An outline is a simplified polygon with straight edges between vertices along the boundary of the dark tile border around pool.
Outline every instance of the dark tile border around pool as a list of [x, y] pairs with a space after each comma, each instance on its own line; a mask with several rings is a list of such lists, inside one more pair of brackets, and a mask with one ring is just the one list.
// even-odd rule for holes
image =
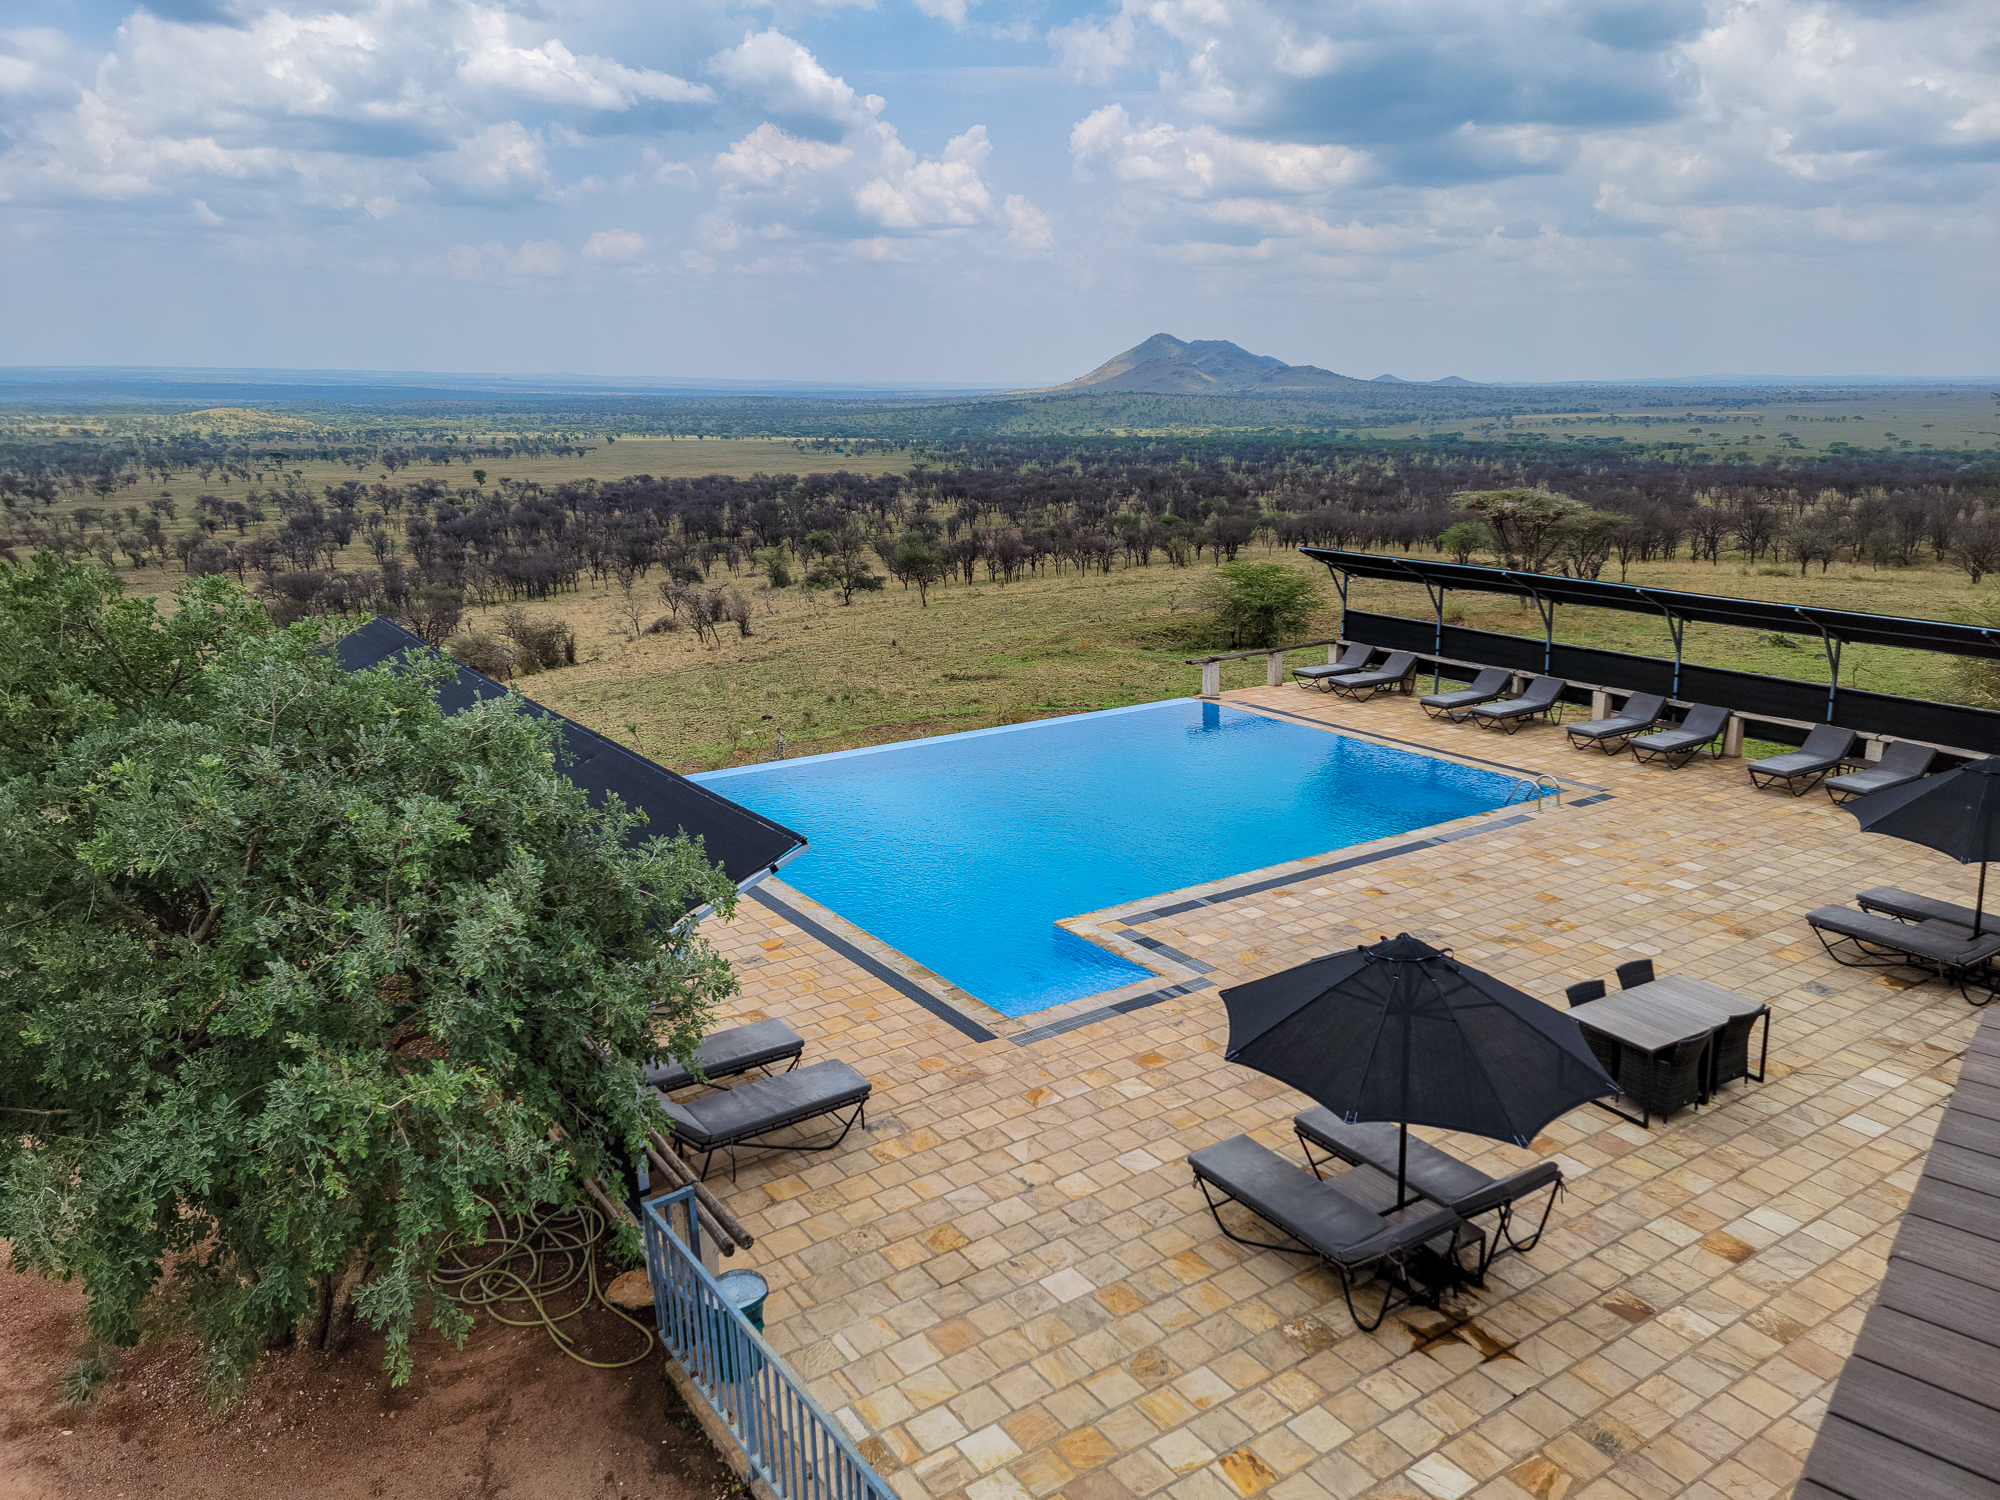
[[[1136, 926], [1213, 905], [1312, 880], [1395, 857], [1532, 822], [1535, 814], [1519, 814], [1428, 838], [1413, 840], [1350, 858], [1220, 890], [1205, 896], [1119, 917], [1126, 929], [1119, 935], [1202, 973], [1212, 972], [1212, 967], [1159, 941], [1129, 929]], [[1156, 990], [1016, 1034], [1010, 1039], [1021, 1045], [1047, 1040], [1079, 1028], [1126, 1014], [1199, 989], [1211, 987], [1212, 981], [1201, 979]], [[1570, 804], [1577, 807], [1613, 799], [1613, 793], [1605, 792]]]
[[883, 982], [933, 1015], [948, 1023], [976, 1043], [998, 1040], [994, 1033], [882, 963], [848, 940], [767, 891], [761, 885], [750, 888], [745, 894]]

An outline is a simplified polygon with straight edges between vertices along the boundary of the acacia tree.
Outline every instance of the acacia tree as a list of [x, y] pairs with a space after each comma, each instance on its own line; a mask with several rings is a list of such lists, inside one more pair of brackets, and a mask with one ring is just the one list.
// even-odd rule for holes
[[[0, 629], [12, 640], [62, 596], [72, 624], [44, 664], [58, 673], [49, 710], [1, 719], [0, 841], [0, 1228], [15, 1268], [83, 1280], [97, 1337], [131, 1343], [145, 1297], [166, 1282], [182, 1290], [218, 1371], [240, 1373], [274, 1340], [338, 1331], [346, 1306], [386, 1330], [393, 1378], [410, 1373], [409, 1339], [421, 1316], [461, 1337], [469, 1323], [430, 1283], [440, 1246], [453, 1232], [476, 1233], [488, 1211], [572, 1200], [586, 1174], [619, 1179], [642, 1144], [641, 1063], [663, 1050], [686, 1058], [732, 977], [686, 916], [700, 902], [728, 912], [734, 888], [685, 838], [637, 840], [632, 814], [594, 809], [561, 772], [555, 726], [500, 698], [447, 717], [433, 697], [451, 667], [434, 657], [401, 672], [342, 673], [312, 624], [272, 631], [251, 604], [208, 579], [188, 589], [172, 622], [112, 600], [81, 563], [60, 569], [0, 569]], [[135, 660], [151, 667], [132, 692], [121, 675]]]
[[1546, 490], [1506, 489], [1487, 491], [1468, 491], [1452, 496], [1458, 508], [1484, 521], [1506, 568], [1543, 573], [1562, 548], [1577, 518], [1588, 513], [1588, 507], [1574, 498]]

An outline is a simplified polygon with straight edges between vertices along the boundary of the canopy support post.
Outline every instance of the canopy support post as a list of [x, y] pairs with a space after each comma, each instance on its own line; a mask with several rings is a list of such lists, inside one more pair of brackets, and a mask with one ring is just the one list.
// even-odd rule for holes
[[1546, 675], [1552, 672], [1553, 619], [1556, 602], [1544, 599], [1539, 592], [1530, 593], [1545, 626], [1544, 659], [1542, 671]]
[[1831, 634], [1825, 626], [1800, 606], [1794, 606], [1795, 611], [1816, 629], [1822, 638], [1823, 649], [1829, 666], [1829, 683], [1826, 714], [1826, 722], [1833, 723], [1835, 719], [1840, 661], [1844, 640]]

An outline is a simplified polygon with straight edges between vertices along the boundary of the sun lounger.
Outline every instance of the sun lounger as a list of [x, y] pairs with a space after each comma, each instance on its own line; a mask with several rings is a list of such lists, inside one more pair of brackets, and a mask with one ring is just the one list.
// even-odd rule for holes
[[1859, 770], [1830, 778], [1824, 782], [1824, 788], [1836, 803], [1909, 783], [1929, 773], [1938, 753], [1932, 748], [1905, 741], [1894, 741], [1887, 745], [1880, 760]]
[[1845, 965], [1863, 967], [1910, 967], [1927, 969], [1956, 984], [1969, 1003], [1982, 1006], [1992, 999], [2000, 980], [1992, 964], [2000, 952], [2000, 932], [1987, 932], [1976, 938], [1961, 925], [1933, 920], [1908, 922], [1831, 905], [1809, 913], [1806, 918], [1831, 957]]
[[1385, 689], [1408, 691], [1414, 679], [1416, 658], [1414, 652], [1393, 652], [1378, 669], [1329, 679], [1332, 691], [1348, 697], [1358, 697], [1358, 701], [1367, 701], [1376, 691]]
[[1662, 760], [1671, 768], [1677, 768], [1707, 747], [1719, 755], [1718, 742], [1727, 724], [1729, 713], [1727, 709], [1709, 705], [1692, 705], [1678, 727], [1632, 739], [1628, 744], [1641, 764], [1657, 759]]
[[668, 1094], [703, 1081], [711, 1082], [759, 1068], [769, 1069], [779, 1062], [789, 1061], [790, 1068], [796, 1068], [804, 1046], [803, 1038], [783, 1020], [769, 1019], [719, 1031], [705, 1037], [693, 1057], [698, 1068], [688, 1067], [670, 1058], [645, 1069], [644, 1082]]
[[[1486, 1237], [1476, 1277], [1482, 1283], [1492, 1259], [1504, 1250], [1527, 1251], [1537, 1243], [1562, 1186], [1561, 1170], [1554, 1161], [1543, 1161], [1498, 1180], [1418, 1137], [1412, 1136], [1407, 1141], [1406, 1182], [1430, 1201], [1453, 1211], [1468, 1222], [1487, 1214], [1496, 1215], [1492, 1230]], [[1309, 1164], [1317, 1176], [1320, 1167], [1311, 1154], [1313, 1146], [1349, 1164], [1369, 1166], [1393, 1178], [1397, 1170], [1402, 1131], [1394, 1123], [1346, 1123], [1322, 1106], [1295, 1116], [1294, 1125]], [[1533, 1234], [1517, 1239], [1513, 1232], [1514, 1204], [1545, 1187], [1551, 1189]]]
[[1800, 749], [1763, 760], [1748, 763], [1747, 770], [1753, 785], [1763, 788], [1782, 781], [1793, 796], [1803, 795], [1850, 758], [1857, 737], [1853, 731], [1834, 725], [1821, 725], [1812, 729]]
[[[843, 1061], [829, 1060], [750, 1082], [685, 1103], [676, 1103], [656, 1091], [656, 1097], [672, 1121], [675, 1141], [703, 1154], [701, 1174], [704, 1180], [715, 1152], [750, 1143], [785, 1150], [816, 1151], [835, 1149], [856, 1123], [865, 1122], [865, 1106], [872, 1087], [868, 1079]], [[776, 1143], [761, 1139], [777, 1130], [852, 1108], [835, 1139], [818, 1144]]]
[[1567, 685], [1564, 679], [1550, 676], [1538, 676], [1531, 681], [1525, 691], [1517, 697], [1474, 707], [1467, 714], [1471, 721], [1483, 727], [1497, 728], [1508, 735], [1515, 732], [1532, 717], [1549, 715], [1560, 708], [1561, 694]]
[[1420, 699], [1420, 705], [1431, 718], [1449, 717], [1455, 721], [1462, 719], [1470, 708], [1500, 698], [1513, 674], [1505, 669], [1489, 668], [1480, 671], [1466, 689], [1433, 694]]
[[[1966, 928], [1969, 935], [1978, 915], [1973, 908], [1939, 900], [1891, 887], [1872, 887], [1857, 894], [1857, 903], [1863, 910], [1887, 915], [1909, 922], [1936, 921]], [[2000, 930], [2000, 913], [1989, 914], [1979, 925]]]
[[1317, 685], [1322, 691], [1331, 691], [1331, 679], [1358, 673], [1365, 669], [1376, 648], [1367, 644], [1351, 643], [1338, 661], [1325, 664], [1294, 668], [1291, 673], [1303, 689]]
[[1635, 693], [1628, 697], [1618, 713], [1605, 718], [1567, 726], [1566, 733], [1572, 745], [1578, 748], [1593, 746], [1608, 755], [1620, 752], [1629, 740], [1655, 726], [1665, 712], [1665, 700], [1661, 695]]
[[[1427, 1242], [1445, 1236], [1455, 1250], [1460, 1234], [1477, 1234], [1449, 1209], [1421, 1205], [1390, 1221], [1375, 1208], [1283, 1158], [1243, 1134], [1190, 1154], [1188, 1162], [1222, 1233], [1232, 1240], [1259, 1248], [1316, 1254], [1340, 1275], [1349, 1313], [1362, 1331], [1373, 1331], [1394, 1306], [1421, 1299], [1409, 1282], [1404, 1263]], [[1298, 1243], [1290, 1245], [1248, 1239], [1227, 1228], [1213, 1192], [1238, 1203]], [[1364, 1322], [1352, 1303], [1352, 1284], [1373, 1272], [1386, 1281], [1382, 1304], [1372, 1321]]]

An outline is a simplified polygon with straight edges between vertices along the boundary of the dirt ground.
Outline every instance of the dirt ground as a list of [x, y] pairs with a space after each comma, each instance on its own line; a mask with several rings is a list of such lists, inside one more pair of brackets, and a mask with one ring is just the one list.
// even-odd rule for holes
[[[303, 1494], [318, 1500], [487, 1500], [598, 1500], [642, 1494], [676, 1500], [718, 1500], [739, 1487], [663, 1377], [659, 1352], [623, 1371], [595, 1370], [562, 1356], [542, 1330], [502, 1328], [484, 1320], [460, 1352], [435, 1335], [420, 1340], [416, 1374], [406, 1386], [392, 1391], [381, 1368], [381, 1341], [358, 1330], [349, 1353], [333, 1361], [305, 1351], [270, 1359], [238, 1401], [219, 1412], [205, 1399], [186, 1343], [169, 1341], [118, 1352], [112, 1375], [84, 1406], [64, 1403], [62, 1377], [83, 1354], [80, 1289], [0, 1269], [0, 1500], [263, 1500]], [[598, 1358], [625, 1358], [638, 1336], [606, 1312], [586, 1313], [580, 1342]]]

